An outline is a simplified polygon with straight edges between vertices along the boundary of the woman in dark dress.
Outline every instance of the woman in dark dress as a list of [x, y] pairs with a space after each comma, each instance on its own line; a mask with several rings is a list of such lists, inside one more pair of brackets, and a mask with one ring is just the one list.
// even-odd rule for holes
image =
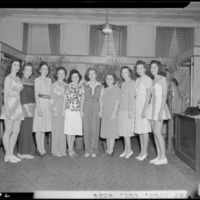
[[31, 63], [28, 63], [23, 66], [23, 77], [21, 78], [21, 82], [23, 85], [23, 89], [20, 94], [20, 96], [24, 118], [21, 123], [20, 131], [18, 139], [18, 157], [23, 158], [31, 159], [34, 158], [33, 153], [35, 151], [34, 146], [33, 136], [32, 133], [33, 119], [35, 107], [34, 87], [34, 85], [33, 81], [29, 79], [32, 74], [32, 69], [33, 67]]

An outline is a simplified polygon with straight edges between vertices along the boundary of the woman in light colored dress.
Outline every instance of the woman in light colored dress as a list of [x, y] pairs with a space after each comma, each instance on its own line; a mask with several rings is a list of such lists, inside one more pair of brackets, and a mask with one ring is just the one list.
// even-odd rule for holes
[[20, 94], [20, 96], [24, 118], [24, 119], [21, 124], [20, 131], [18, 139], [18, 157], [28, 159], [32, 159], [34, 158], [33, 154], [35, 151], [35, 147], [34, 143], [32, 130], [33, 126], [33, 120], [35, 109], [35, 103], [34, 86], [34, 82], [30, 78], [32, 74], [33, 65], [30, 63], [28, 63], [23, 66], [22, 70], [23, 76], [21, 79], [21, 83], [23, 84], [23, 89]]
[[102, 98], [100, 103], [102, 107], [102, 115], [101, 128], [101, 132], [100, 134], [101, 138], [105, 138], [107, 142], [107, 149], [105, 154], [102, 155], [106, 156], [110, 156], [114, 155], [114, 150], [113, 152], [115, 142], [116, 141], [114, 140], [119, 138], [118, 131], [118, 122], [119, 124], [118, 114], [119, 98], [119, 94], [120, 90], [119, 89], [115, 84], [117, 80], [116, 75], [110, 73], [105, 76], [105, 86], [106, 86], [103, 90]]
[[64, 96], [66, 89], [67, 84], [64, 81], [67, 74], [66, 68], [62, 67], [58, 67], [55, 74], [56, 82], [53, 83], [51, 87], [51, 93], [50, 108], [52, 120], [52, 131], [51, 136], [52, 134], [51, 148], [51, 152], [53, 156], [61, 157], [62, 156], [66, 156], [66, 137], [64, 134], [64, 113], [65, 107], [64, 100]]
[[134, 109], [135, 85], [135, 81], [132, 80], [133, 76], [133, 73], [129, 66], [125, 66], [121, 68], [121, 77], [123, 81], [120, 92], [120, 96], [119, 115], [119, 136], [124, 137], [125, 148], [124, 152], [119, 156], [121, 157], [125, 157], [126, 159], [130, 158], [133, 154], [133, 152], [131, 146], [131, 137], [134, 136], [133, 129], [134, 131]]
[[102, 93], [103, 86], [96, 80], [97, 76], [97, 71], [93, 68], [88, 68], [86, 72], [86, 81], [87, 81], [84, 85], [84, 95], [81, 104], [81, 115], [83, 119], [84, 140], [85, 150], [85, 157], [89, 157], [90, 155], [94, 158], [97, 156], [98, 152], [99, 137], [100, 131], [100, 115], [102, 111], [100, 109], [100, 100]]
[[49, 107], [50, 109], [50, 94], [51, 86], [52, 82], [50, 78], [47, 77], [48, 74], [50, 69], [49, 68], [48, 64], [45, 62], [41, 62], [38, 69], [41, 75], [37, 78], [36, 78], [34, 82], [35, 90], [35, 97], [36, 103], [35, 116], [33, 122], [33, 132], [35, 132], [36, 142], [37, 147], [36, 154], [37, 155], [41, 157], [47, 155], [45, 150], [44, 143], [45, 136], [45, 132], [51, 132], [52, 129], [51, 124], [51, 113]]
[[78, 70], [72, 70], [67, 80], [68, 84], [65, 95], [65, 103], [66, 107], [65, 114], [64, 133], [67, 135], [68, 149], [68, 154], [70, 158], [74, 158], [77, 155], [73, 149], [74, 145], [75, 137], [76, 135], [81, 136], [83, 135], [82, 130], [82, 122], [80, 110], [81, 108], [81, 104], [83, 93], [83, 87], [81, 83], [80, 82], [82, 78]]
[[147, 64], [143, 61], [137, 61], [135, 68], [136, 74], [140, 76], [136, 79], [136, 86], [135, 115], [135, 120], [134, 118], [135, 124], [135, 134], [139, 134], [141, 153], [135, 158], [141, 161], [145, 159], [146, 159], [147, 155], [148, 144], [149, 138], [149, 134], [147, 133], [151, 132], [151, 126], [150, 122], [147, 118], [147, 108], [149, 104], [151, 95], [152, 79], [148, 77], [145, 73], [147, 69]]
[[7, 69], [7, 75], [4, 82], [4, 105], [2, 109], [1, 117], [4, 121], [5, 125], [5, 130], [3, 136], [3, 144], [5, 152], [5, 153], [4, 161], [7, 162], [16, 163], [22, 160], [13, 154], [14, 149], [19, 133], [20, 130], [21, 120], [24, 120], [20, 99], [20, 93], [23, 88], [23, 86], [20, 81], [20, 77], [19, 79], [18, 74], [20, 68], [20, 64], [21, 64], [19, 60], [12, 60], [10, 64]]
[[148, 112], [148, 119], [151, 120], [152, 129], [154, 134], [155, 144], [156, 142], [157, 157], [154, 159], [149, 162], [154, 164], [157, 165], [167, 164], [168, 162], [165, 151], [165, 142], [162, 133], [163, 120], [167, 120], [171, 118], [167, 103], [166, 104], [167, 98], [167, 92], [168, 90], [167, 81], [165, 77], [161, 75], [162, 71], [162, 66], [161, 62], [154, 60], [150, 62], [150, 71], [151, 73], [154, 77], [152, 85], [152, 96], [151, 101], [149, 105]]

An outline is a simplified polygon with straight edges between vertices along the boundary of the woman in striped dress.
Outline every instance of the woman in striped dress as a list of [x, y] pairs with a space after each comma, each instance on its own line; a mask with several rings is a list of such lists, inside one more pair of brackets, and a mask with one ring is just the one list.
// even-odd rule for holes
[[157, 153], [157, 157], [154, 159], [149, 162], [151, 163], [155, 163], [153, 164], [158, 165], [167, 164], [168, 162], [165, 152], [165, 142], [162, 133], [163, 120], [167, 120], [171, 118], [167, 103], [166, 104], [167, 96], [167, 89], [168, 91], [167, 81], [165, 77], [161, 75], [162, 71], [162, 65], [159, 61], [153, 60], [150, 64], [150, 71], [154, 78], [152, 85], [152, 96], [150, 104], [148, 110], [148, 119], [151, 120], [152, 129], [153, 131], [156, 145]]

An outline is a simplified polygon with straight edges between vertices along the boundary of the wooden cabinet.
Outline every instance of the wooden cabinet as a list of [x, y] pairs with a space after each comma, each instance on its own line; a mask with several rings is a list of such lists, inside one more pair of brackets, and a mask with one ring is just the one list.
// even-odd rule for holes
[[200, 118], [196, 118], [184, 115], [178, 114], [176, 114], [175, 117], [175, 153], [178, 157], [195, 171], [195, 172], [200, 171]]

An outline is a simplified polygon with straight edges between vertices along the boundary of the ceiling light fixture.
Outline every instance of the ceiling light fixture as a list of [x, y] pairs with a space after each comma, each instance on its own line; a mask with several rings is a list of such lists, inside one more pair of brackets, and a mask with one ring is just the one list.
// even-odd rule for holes
[[104, 24], [102, 29], [103, 33], [107, 34], [111, 34], [113, 30], [113, 26], [109, 24], [108, 15], [108, 10], [106, 10], [106, 23]]

